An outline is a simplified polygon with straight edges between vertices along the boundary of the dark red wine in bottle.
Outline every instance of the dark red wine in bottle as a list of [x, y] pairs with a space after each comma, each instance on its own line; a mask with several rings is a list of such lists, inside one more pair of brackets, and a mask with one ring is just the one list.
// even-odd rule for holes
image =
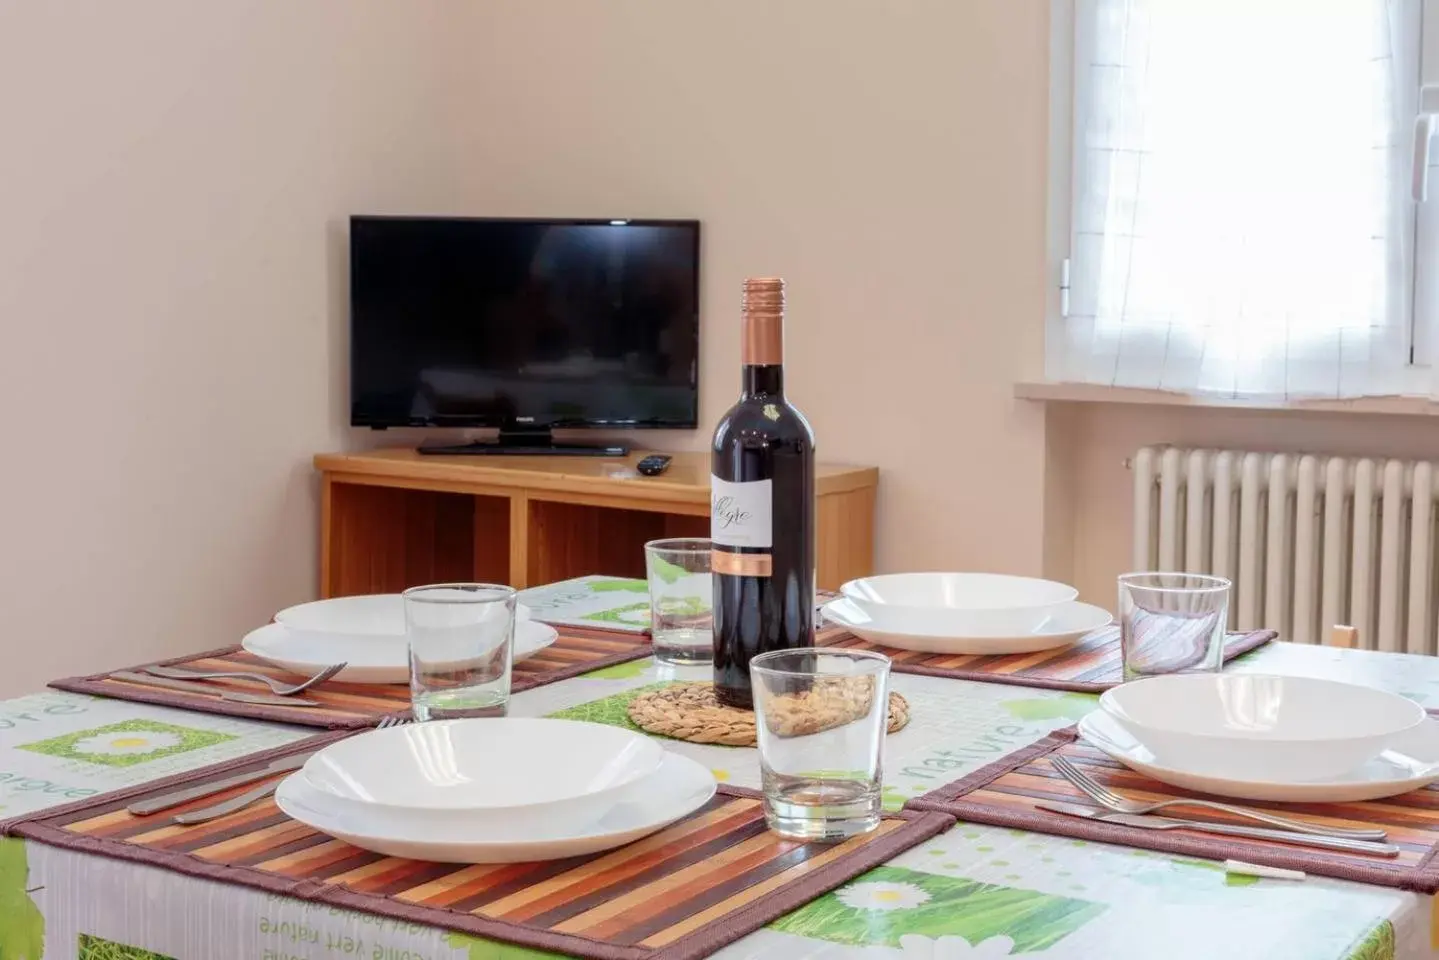
[[748, 662], [760, 652], [813, 646], [815, 562], [815, 477], [813, 432], [803, 415], [784, 397], [783, 374], [784, 281], [775, 277], [745, 280], [742, 307], [742, 394], [717, 425], [712, 446], [712, 495], [714, 678], [716, 696], [722, 704], [749, 709], [753, 706]]

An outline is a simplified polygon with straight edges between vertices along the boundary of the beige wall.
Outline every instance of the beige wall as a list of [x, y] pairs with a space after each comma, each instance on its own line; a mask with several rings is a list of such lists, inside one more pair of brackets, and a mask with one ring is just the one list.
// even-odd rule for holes
[[464, 213], [698, 218], [704, 222], [701, 430], [657, 438], [672, 447], [701, 447], [738, 390], [738, 290], [744, 276], [781, 274], [788, 279], [787, 388], [815, 428], [821, 458], [881, 466], [878, 560], [881, 569], [985, 567], [1037, 571], [1043, 549], [1043, 411], [1010, 399], [1023, 339], [1037, 336], [1043, 300], [1047, 21], [1044, 2], [817, 0], [644, 1], [495, 0], [472, 6], [468, 156], [474, 159]]
[[232, 642], [283, 604], [310, 597], [315, 587], [315, 497], [307, 457], [340, 441], [343, 406], [342, 218], [353, 209], [440, 210], [448, 206], [448, 80], [434, 54], [449, 32], [441, 2], [356, 0], [339, 3], [147, 0], [52, 3], [0, 3], [0, 408], [7, 419], [7, 455], [0, 473], [0, 611], [0, 697], [38, 688], [49, 678]]

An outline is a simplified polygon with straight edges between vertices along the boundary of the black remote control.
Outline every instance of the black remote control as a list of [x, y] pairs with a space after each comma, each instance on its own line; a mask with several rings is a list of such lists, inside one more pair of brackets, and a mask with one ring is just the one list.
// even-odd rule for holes
[[648, 455], [637, 462], [636, 468], [643, 476], [658, 476], [666, 470], [672, 459], [669, 455]]

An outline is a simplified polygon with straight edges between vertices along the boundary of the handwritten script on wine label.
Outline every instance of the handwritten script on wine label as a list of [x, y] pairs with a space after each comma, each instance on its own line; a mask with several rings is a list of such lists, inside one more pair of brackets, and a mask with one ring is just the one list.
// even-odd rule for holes
[[726, 496], [715, 498], [713, 502], [714, 523], [718, 524], [721, 529], [729, 529], [735, 527], [741, 527], [752, 517], [751, 513], [743, 509], [733, 497]]
[[772, 546], [772, 480], [732, 482], [711, 476], [712, 507], [711, 526], [711, 538], [715, 544], [733, 547], [768, 548]]

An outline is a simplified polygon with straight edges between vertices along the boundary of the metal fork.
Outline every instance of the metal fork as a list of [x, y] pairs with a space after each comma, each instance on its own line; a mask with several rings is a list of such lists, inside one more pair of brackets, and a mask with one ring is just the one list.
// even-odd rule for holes
[[[283, 778], [277, 778], [267, 783], [222, 802], [206, 807], [176, 815], [170, 819], [174, 824], [191, 825], [205, 823], [232, 814], [274, 793]], [[387, 716], [378, 721], [376, 729], [390, 728], [414, 723], [413, 717]]]
[[347, 667], [347, 663], [340, 663], [329, 667], [299, 684], [291, 685], [262, 674], [239, 671], [222, 671], [200, 672], [155, 665], [143, 668], [144, 672], [157, 676], [173, 679], [189, 680], [229, 678], [247, 679], [265, 683], [273, 693], [279, 696], [287, 696], [300, 693], [314, 685], [329, 679]]
[[1396, 857], [1403, 851], [1398, 846], [1370, 841], [1262, 827], [1172, 818], [1152, 815], [1136, 815], [1117, 813], [1098, 807], [1041, 801], [1035, 804], [1037, 809], [1145, 830], [1167, 831], [1172, 830], [1195, 831], [1217, 835], [1259, 839], [1289, 844], [1387, 857]]
[[1115, 793], [1092, 778], [1066, 757], [1054, 756], [1050, 762], [1068, 781], [1096, 803], [1114, 812], [1135, 815], [1141, 815], [1176, 806], [1195, 807], [1219, 811], [1246, 818], [1286, 830], [1319, 836], [1331, 836], [1362, 840], [1383, 840], [1387, 835], [1382, 829], [1323, 827], [1253, 809], [1205, 800], [1184, 798], [1149, 802], [1132, 800]]

